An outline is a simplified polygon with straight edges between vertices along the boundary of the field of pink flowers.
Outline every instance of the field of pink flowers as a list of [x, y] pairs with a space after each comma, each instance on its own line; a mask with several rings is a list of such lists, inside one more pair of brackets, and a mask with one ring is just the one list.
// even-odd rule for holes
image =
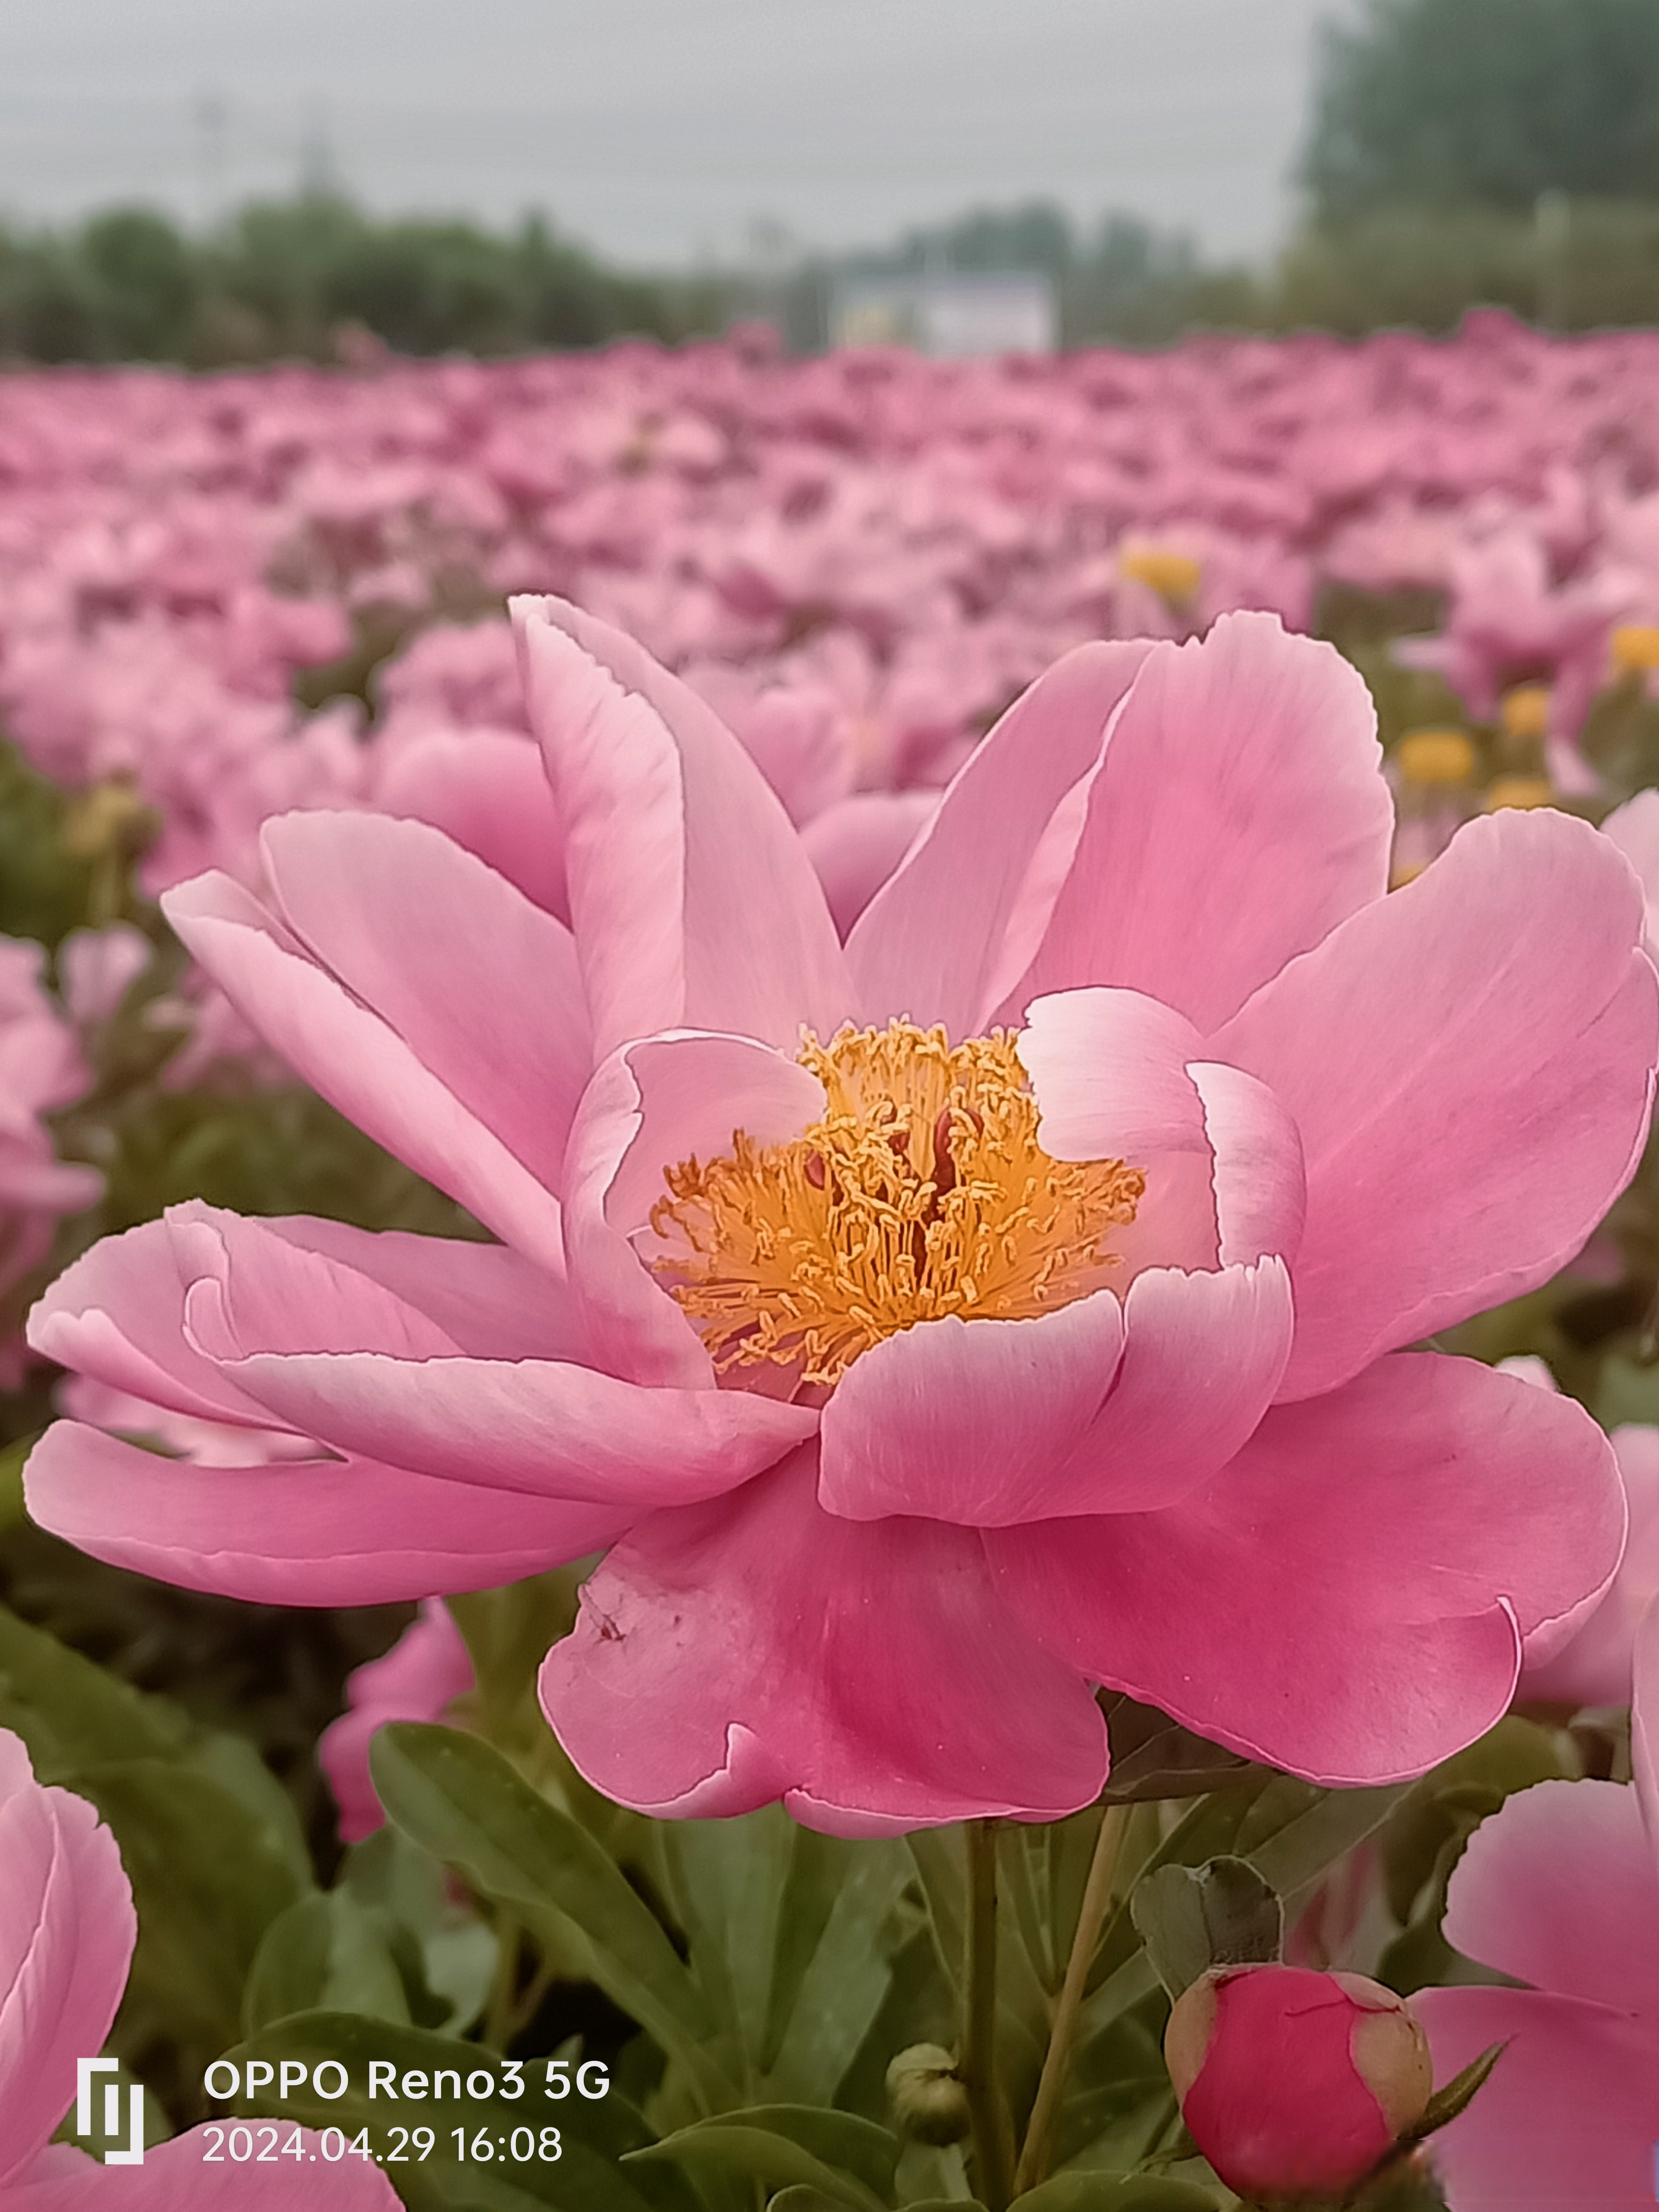
[[[1647, 1152], [1659, 1009], [1659, 333], [1551, 340], [1488, 313], [1450, 342], [1200, 339], [1170, 353], [947, 363], [875, 350], [787, 361], [758, 331], [683, 350], [194, 378], [135, 369], [0, 380], [0, 2205], [335, 2203], [642, 2211], [1214, 2212], [1224, 2204], [1558, 2212], [1651, 2203], [1659, 2096], [1659, 1165]], [[143, 2173], [113, 2176], [75, 2063], [102, 2051]]]

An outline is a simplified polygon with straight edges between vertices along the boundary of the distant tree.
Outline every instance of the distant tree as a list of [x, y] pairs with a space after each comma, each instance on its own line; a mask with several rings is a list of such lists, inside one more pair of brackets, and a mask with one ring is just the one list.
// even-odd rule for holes
[[1479, 205], [1521, 211], [1548, 189], [1604, 198], [1659, 198], [1659, 0], [1373, 0], [1358, 27], [1326, 26], [1322, 33], [1313, 121], [1301, 169], [1321, 221], [1341, 222], [1395, 207]]
[[191, 246], [167, 216], [142, 206], [114, 209], [92, 217], [82, 227], [75, 247], [99, 334], [98, 352], [106, 358], [160, 361], [178, 357], [189, 341], [199, 292], [199, 276]]

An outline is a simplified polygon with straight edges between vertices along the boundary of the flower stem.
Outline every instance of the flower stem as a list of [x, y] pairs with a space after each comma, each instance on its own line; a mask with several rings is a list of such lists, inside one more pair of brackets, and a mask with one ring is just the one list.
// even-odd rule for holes
[[1051, 2027], [1049, 2040], [1015, 2177], [1017, 2193], [1036, 2187], [1046, 2174], [1050, 2140], [1071, 2061], [1073, 2045], [1089, 1972], [1112, 1899], [1115, 1880], [1130, 1810], [1127, 1805], [1112, 1805], [1103, 1814], [1086, 1881], [1079, 1916]]
[[969, 2101], [978, 2191], [989, 2212], [1006, 2212], [1012, 2193], [1012, 2149], [996, 2069], [997, 1942], [997, 1823], [993, 1820], [970, 1821], [966, 1829], [969, 1888], [964, 1982], [966, 2017], [960, 2073]]

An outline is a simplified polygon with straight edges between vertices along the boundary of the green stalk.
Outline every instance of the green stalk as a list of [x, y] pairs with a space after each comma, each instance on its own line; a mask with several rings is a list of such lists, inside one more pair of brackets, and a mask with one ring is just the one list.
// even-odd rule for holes
[[1046, 2175], [1051, 2136], [1065, 2086], [1088, 1977], [1112, 1900], [1114, 1885], [1130, 1809], [1127, 1805], [1113, 1805], [1104, 1812], [1091, 1862], [1062, 1986], [1053, 2018], [1048, 2045], [1013, 2183], [1017, 2194], [1035, 2187]]
[[989, 2212], [1006, 2212], [1012, 2195], [1012, 2147], [997, 2076], [996, 2057], [997, 1953], [997, 1823], [987, 1819], [970, 1822], [966, 1828], [969, 1890], [964, 1982], [966, 2017], [960, 2073], [968, 2098], [979, 2192]]

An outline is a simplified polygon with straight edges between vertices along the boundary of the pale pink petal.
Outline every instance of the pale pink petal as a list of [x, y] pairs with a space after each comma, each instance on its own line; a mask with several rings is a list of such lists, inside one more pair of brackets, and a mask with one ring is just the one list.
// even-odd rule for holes
[[1017, 1048], [1041, 1109], [1038, 1140], [1052, 1158], [1073, 1161], [1120, 1158], [1135, 1166], [1146, 1153], [1209, 1151], [1203, 1101], [1187, 1066], [1200, 1057], [1199, 1036], [1184, 1017], [1139, 992], [1090, 988], [1037, 999], [1028, 1009]]
[[1215, 1268], [1219, 1257], [1213, 1163], [1203, 1098], [1188, 1066], [1200, 1048], [1197, 1035], [1182, 1016], [1134, 992], [1094, 990], [1060, 994], [1032, 1003], [1017, 1046], [1041, 1109], [1038, 1140], [1052, 1158], [1078, 1160], [1121, 1158], [1146, 1176], [1133, 1222], [1112, 1230], [1111, 1248], [1123, 1263], [1115, 1285], [1124, 1290], [1143, 1267]]
[[426, 822], [486, 863], [537, 905], [568, 925], [570, 915], [564, 867], [563, 836], [538, 749], [525, 735], [482, 729], [431, 733], [410, 744], [392, 759], [376, 792], [376, 805], [387, 815]]
[[1650, 951], [1659, 956], [1659, 791], [1644, 790], [1606, 817], [1601, 825], [1601, 830], [1631, 863], [1641, 884], [1644, 898], [1647, 941]]
[[167, 895], [164, 904], [175, 930], [240, 1013], [331, 1103], [414, 1170], [453, 1197], [510, 1243], [558, 1274], [564, 1266], [558, 1200], [518, 1158], [500, 1136], [466, 1108], [395, 1031], [292, 944], [290, 934], [226, 878], [206, 875]]
[[1475, 1830], [1451, 1877], [1443, 1930], [1449, 1943], [1482, 1965], [1542, 1990], [1633, 2013], [1650, 2013], [1659, 2030], [1659, 1859], [1644, 1826], [1636, 1790], [1622, 1784], [1595, 1781], [1546, 1781], [1516, 1794]]
[[742, 1483], [816, 1431], [817, 1413], [744, 1393], [643, 1389], [568, 1361], [468, 1358], [424, 1310], [345, 1263], [267, 1233], [261, 1224], [224, 1214], [195, 1224], [194, 1277], [185, 1295], [185, 1337], [199, 1353], [231, 1374], [240, 1390], [285, 1426], [343, 1454], [387, 1462], [440, 1478], [614, 1507], [688, 1503]]
[[295, 1430], [343, 1454], [374, 1458], [450, 1481], [634, 1511], [717, 1495], [748, 1480], [817, 1431], [817, 1412], [746, 1391], [643, 1387], [576, 1364], [526, 1360], [503, 1362], [435, 1357], [412, 1361], [364, 1352], [282, 1356], [252, 1352], [227, 1364], [251, 1395]]
[[172, 1461], [72, 1421], [58, 1420], [33, 1448], [25, 1471], [25, 1503], [37, 1524], [96, 1558], [177, 1585], [259, 1602], [308, 1606], [371, 1604], [503, 1585], [603, 1548], [630, 1522], [630, 1512], [431, 1478], [368, 1461], [326, 1460], [229, 1468]]
[[1224, 1264], [1248, 1263], [1270, 1253], [1293, 1262], [1300, 1245], [1306, 1211], [1306, 1177], [1299, 1130], [1269, 1088], [1240, 1070], [1218, 1063], [1194, 1062], [1187, 1069], [1202, 1100], [1206, 1137], [1214, 1158], [1213, 1179], [1221, 1261]]
[[565, 832], [569, 901], [599, 1057], [630, 1038], [683, 1026], [726, 1030], [793, 1049], [803, 1022], [827, 1037], [854, 1009], [853, 985], [820, 888], [785, 811], [742, 747], [706, 705], [629, 639], [556, 599], [514, 599], [530, 710]]
[[1506, 1711], [1519, 1669], [1520, 1633], [1567, 1611], [1611, 1577], [1623, 1540], [1624, 1510], [1609, 1447], [1582, 1408], [1467, 1360], [1401, 1354], [1323, 1398], [1273, 1410], [1237, 1456], [1200, 1490], [1164, 1510], [988, 1531], [984, 1539], [1001, 1590], [1033, 1632], [1088, 1675], [1159, 1706], [1200, 1733], [1253, 1757], [1338, 1787], [1419, 1774], [1480, 1735]]
[[838, 800], [807, 823], [801, 831], [802, 843], [818, 878], [838, 933], [844, 940], [873, 896], [894, 872], [939, 808], [938, 794], [929, 790], [860, 793]]
[[957, 1039], [980, 1032], [1007, 988], [1008, 939], [1018, 918], [1023, 926], [1015, 975], [1023, 971], [1048, 920], [1048, 898], [1022, 915], [1022, 899], [1057, 808], [1098, 757], [1107, 726], [1152, 647], [1142, 641], [1085, 645], [1060, 659], [1012, 706], [959, 771], [927, 832], [854, 927], [847, 948], [865, 1018], [878, 1022], [901, 1016], [927, 1026], [939, 1022]]
[[923, 1322], [874, 1345], [851, 1365], [824, 1407], [818, 1497], [827, 1511], [861, 1521], [906, 1514], [971, 1526], [998, 1525], [1044, 1513], [1050, 1495], [1066, 1496], [1062, 1469], [1097, 1415], [1117, 1370], [1124, 1338], [1124, 1308], [1109, 1288], [1039, 1318], [1018, 1320], [944, 1318]]
[[[1524, 1699], [1588, 1706], [1622, 1706], [1631, 1702], [1633, 1649], [1643, 1619], [1659, 1599], [1659, 1428], [1632, 1425], [1613, 1431], [1611, 1440], [1625, 1486], [1629, 1510], [1629, 1531], [1625, 1553], [1612, 1585], [1577, 1631], [1536, 1660], [1529, 1649], [1519, 1692]], [[1513, 1372], [1516, 1360], [1501, 1364]]]
[[1360, 676], [1329, 647], [1286, 635], [1272, 615], [1224, 613], [1203, 641], [1157, 648], [1136, 676], [1092, 784], [1074, 860], [1018, 997], [1093, 984], [1128, 987], [1166, 1001], [1206, 1030], [1226, 1019], [1261, 984], [1385, 890], [1394, 819], [1369, 693]]
[[130, 1889], [115, 1842], [92, 1805], [64, 1790], [36, 1784], [25, 1747], [16, 1735], [0, 1729], [0, 2202], [9, 2202], [7, 2183], [46, 2143], [76, 2095], [77, 2057], [100, 2051], [124, 1990], [137, 1929]]
[[1092, 1802], [1105, 1778], [1106, 1746], [1103, 1719], [1083, 1680], [1026, 1638], [998, 1604], [974, 1533], [929, 1522], [856, 1523], [824, 1514], [815, 1503], [816, 1453], [811, 1449], [730, 1498], [655, 1516], [612, 1552], [584, 1589], [577, 1630], [550, 1653], [541, 1676], [543, 1705], [566, 1748], [586, 1778], [614, 1798], [657, 1815], [725, 1816], [780, 1799], [804, 1825], [844, 1835], [880, 1834], [985, 1814], [1048, 1820]]
[[1468, 826], [1422, 878], [1358, 915], [1261, 991], [1214, 1041], [1214, 1054], [1267, 1082], [1300, 1128], [1307, 1169], [1307, 1224], [1294, 1268], [1298, 1330], [1285, 1394], [1304, 1396], [1353, 1375], [1373, 1358], [1538, 1285], [1577, 1253], [1630, 1175], [1646, 1131], [1652, 1067], [1659, 1048], [1659, 985], [1640, 943], [1638, 890], [1623, 862], [1589, 826], [1553, 812], [1507, 811]]
[[1136, 1276], [1121, 1306], [1110, 1289], [1036, 1321], [930, 1322], [876, 1345], [851, 1366], [823, 1411], [820, 1500], [829, 1510], [861, 1520], [903, 1514], [989, 1528], [1082, 1514], [1145, 1511], [1186, 1495], [1231, 1459], [1267, 1412], [1290, 1346], [1291, 1320], [1288, 1279], [1281, 1262], [1209, 1273], [1150, 1269]]
[[131, 982], [148, 966], [155, 951], [148, 937], [130, 924], [117, 923], [100, 929], [80, 928], [69, 932], [58, 950], [58, 969], [61, 992], [72, 1019], [82, 1026], [106, 1020], [117, 1011]]
[[279, 915], [322, 966], [375, 1012], [469, 1112], [501, 1139], [546, 1188], [557, 1191], [568, 1128], [592, 1066], [586, 1011], [571, 933], [472, 854], [425, 823], [368, 814], [290, 814], [266, 823], [260, 836], [265, 866]]
[[1597, 2006], [1527, 1990], [1480, 1987], [1424, 1989], [1411, 2001], [1430, 2038], [1437, 2082], [1445, 2082], [1497, 2043], [1508, 2045], [1492, 2075], [1462, 2116], [1434, 2138], [1433, 2155], [1454, 2212], [1653, 2212], [1655, 2142], [1659, 2140], [1659, 2033]]
[[259, 1427], [270, 1426], [270, 1418], [186, 1341], [182, 1328], [184, 1298], [188, 1284], [173, 1224], [187, 1212], [179, 1207], [169, 1220], [146, 1223], [121, 1235], [103, 1239], [63, 1273], [34, 1306], [27, 1322], [28, 1341], [40, 1355], [128, 1395], [191, 1418]]
[[577, 1329], [561, 1284], [505, 1247], [387, 1232], [374, 1234], [334, 1222], [301, 1218], [248, 1221], [193, 1200], [168, 1210], [166, 1218], [102, 1241], [62, 1275], [37, 1304], [29, 1320], [30, 1340], [40, 1352], [109, 1389], [190, 1419], [269, 1428], [272, 1419], [188, 1340], [182, 1327], [186, 1291], [204, 1273], [218, 1276], [232, 1246], [250, 1255], [270, 1248], [277, 1262], [304, 1267], [303, 1254], [353, 1273], [428, 1318], [450, 1347], [499, 1358], [568, 1357], [577, 1348]]
[[[142, 2165], [108, 2168], [69, 2144], [51, 2146], [0, 2200], [6, 2212], [398, 2212], [400, 2201], [381, 2166], [353, 2155], [331, 2160], [321, 2148], [322, 2137], [312, 2129], [298, 2130], [305, 2164], [280, 2154], [296, 2132], [290, 2122], [278, 2122], [277, 2157], [235, 2163], [224, 2150], [228, 2121], [202, 2125], [146, 2151]], [[266, 2119], [246, 2124], [255, 2129], [272, 2124]]]
[[797, 1061], [744, 1038], [688, 1034], [647, 1040], [626, 1048], [599, 1071], [583, 1102], [569, 1151], [567, 1238], [572, 1295], [585, 1322], [592, 1362], [634, 1382], [707, 1388], [714, 1371], [700, 1339], [640, 1255], [655, 1248], [649, 1227], [652, 1207], [669, 1195], [665, 1171], [685, 1161], [729, 1154], [739, 1128], [761, 1146], [792, 1139], [825, 1110], [823, 1086]]
[[338, 1827], [342, 1842], [359, 1841], [384, 1825], [385, 1814], [368, 1765], [370, 1742], [380, 1728], [394, 1720], [440, 1721], [453, 1701], [475, 1687], [474, 1670], [469, 1650], [451, 1612], [440, 1598], [425, 1600], [419, 1615], [386, 1653], [355, 1669], [347, 1679], [348, 1708], [321, 1733], [316, 1753], [338, 1808]]

